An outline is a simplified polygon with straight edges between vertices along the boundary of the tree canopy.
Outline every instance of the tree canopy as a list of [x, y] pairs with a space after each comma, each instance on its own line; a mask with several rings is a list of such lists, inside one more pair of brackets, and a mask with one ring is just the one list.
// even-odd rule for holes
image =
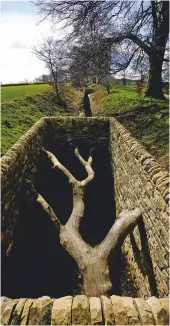
[[91, 31], [94, 33], [96, 29], [109, 44], [121, 44], [128, 41], [128, 47], [132, 47], [132, 43], [134, 48], [127, 62], [127, 67], [138, 50], [143, 52], [148, 56], [149, 62], [149, 75], [148, 84], [146, 92], [147, 96], [163, 98], [161, 77], [163, 62], [168, 59], [165, 56], [165, 50], [168, 38], [169, 30], [169, 1], [124, 1], [116, 0], [108, 1], [104, 0], [100, 1], [96, 0], [90, 1], [79, 1], [75, 0], [65, 1], [54, 1], [40, 0], [35, 3], [39, 8], [40, 12], [44, 14], [44, 19], [49, 16], [51, 16], [54, 22], [61, 22], [62, 21], [65, 27], [72, 26], [73, 28], [69, 37], [82, 38], [87, 32]]

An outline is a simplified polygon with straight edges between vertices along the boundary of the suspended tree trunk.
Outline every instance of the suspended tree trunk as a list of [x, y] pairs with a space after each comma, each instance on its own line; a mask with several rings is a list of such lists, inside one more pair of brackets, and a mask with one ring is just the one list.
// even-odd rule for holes
[[53, 169], [60, 169], [65, 174], [72, 185], [73, 193], [73, 209], [68, 221], [65, 225], [62, 225], [53, 210], [43, 197], [32, 188], [37, 195], [37, 201], [48, 215], [56, 228], [56, 232], [60, 239], [61, 244], [74, 259], [77, 263], [80, 275], [83, 281], [83, 292], [88, 296], [93, 296], [108, 295], [112, 288], [109, 272], [108, 260], [110, 255], [114, 256], [126, 237], [134, 228], [137, 224], [141, 216], [141, 212], [139, 207], [132, 211], [121, 213], [119, 217], [109, 231], [105, 238], [100, 245], [93, 247], [85, 242], [82, 238], [79, 232], [80, 224], [83, 217], [85, 209], [84, 196], [85, 190], [87, 186], [93, 179], [95, 175], [92, 166], [92, 156], [90, 155], [87, 162], [82, 158], [77, 147], [75, 150], [75, 154], [85, 169], [88, 175], [86, 179], [79, 181], [64, 167], [52, 153], [43, 149], [43, 150], [51, 161], [53, 165]]

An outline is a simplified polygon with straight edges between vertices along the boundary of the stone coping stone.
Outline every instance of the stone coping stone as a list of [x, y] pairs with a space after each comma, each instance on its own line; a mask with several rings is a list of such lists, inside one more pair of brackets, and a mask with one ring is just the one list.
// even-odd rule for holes
[[12, 299], [5, 297], [1, 297], [1, 325], [169, 325], [169, 298], [161, 298], [151, 297], [147, 299], [127, 297], [122, 297], [114, 295], [110, 297], [102, 296], [100, 298], [96, 297], [88, 297], [84, 295], [77, 295], [73, 297], [69, 296], [56, 299], [46, 296], [36, 299], [27, 298], [17, 299]]

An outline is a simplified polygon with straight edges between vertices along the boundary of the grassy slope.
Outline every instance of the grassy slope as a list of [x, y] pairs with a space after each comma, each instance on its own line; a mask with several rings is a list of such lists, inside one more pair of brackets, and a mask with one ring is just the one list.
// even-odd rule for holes
[[26, 96], [32, 96], [37, 94], [38, 93], [42, 93], [42, 92], [50, 90], [51, 88], [52, 87], [47, 84], [35, 84], [31, 85], [19, 85], [1, 87], [1, 99], [2, 103], [7, 101], [9, 100], [20, 99], [25, 97]]
[[89, 86], [96, 92], [91, 95], [91, 98], [94, 106], [94, 110], [100, 115], [115, 116], [125, 127], [131, 131], [132, 135], [136, 137], [145, 147], [151, 154], [155, 156], [162, 166], [168, 168], [169, 160], [169, 107], [168, 102], [154, 99], [140, 97], [135, 90], [135, 86], [126, 86], [116, 85], [112, 87], [110, 94], [107, 94], [104, 88], [99, 85], [97, 86], [93, 84]]
[[[39, 119], [44, 116], [61, 115], [71, 115], [76, 114], [76, 111], [69, 109], [64, 108], [59, 104], [55, 95], [51, 87], [47, 85], [26, 85], [21, 87], [20, 99], [19, 96], [18, 89], [21, 86], [12, 86], [12, 88], [11, 95], [7, 88], [9, 87], [4, 87], [6, 96], [6, 100], [2, 91], [3, 102], [2, 100], [1, 111], [1, 155], [5, 154], [8, 148], [12, 146], [18, 139], [21, 136]], [[75, 108], [78, 107], [81, 96], [81, 92], [74, 89], [67, 85], [66, 88], [62, 88], [61, 92], [63, 100], [70, 101], [74, 98], [73, 105]], [[28, 95], [27, 90], [32, 95], [24, 96], [24, 93]], [[9, 94], [8, 99], [10, 96], [11, 100], [7, 100], [7, 93]], [[36, 92], [35, 86], [38, 86]], [[24, 86], [27, 89], [23, 89]]]

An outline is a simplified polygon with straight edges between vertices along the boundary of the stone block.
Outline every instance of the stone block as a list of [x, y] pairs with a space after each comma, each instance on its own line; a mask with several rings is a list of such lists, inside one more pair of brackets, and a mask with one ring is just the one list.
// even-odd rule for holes
[[162, 301], [161, 303], [160, 299], [157, 298], [153, 296], [148, 299], [147, 302], [151, 308], [153, 314], [155, 325], [169, 325], [169, 312], [167, 308], [167, 302], [166, 304]]
[[131, 297], [124, 297], [114, 296], [115, 295], [111, 296], [111, 300], [115, 317], [115, 324], [118, 325], [140, 325], [139, 316], [132, 299]]
[[154, 321], [151, 309], [147, 302], [145, 302], [147, 301], [141, 298], [134, 298], [134, 302], [136, 306], [137, 310], [139, 314], [139, 318], [142, 325], [154, 325]]
[[115, 325], [115, 319], [113, 310], [113, 306], [111, 300], [105, 296], [101, 296], [102, 311], [104, 319], [104, 325]]
[[32, 307], [33, 301], [32, 299], [28, 299], [25, 303], [24, 308], [21, 315], [21, 321], [20, 325], [27, 325], [30, 309], [31, 305]]
[[53, 301], [50, 297], [46, 296], [44, 296], [33, 301], [33, 304], [30, 309], [29, 319], [29, 324], [32, 325], [50, 325], [51, 319], [51, 310]]
[[102, 313], [101, 306], [101, 302], [100, 298], [95, 297], [91, 297], [89, 298], [90, 308], [91, 324], [92, 325], [101, 325], [103, 324]]
[[11, 319], [10, 325], [20, 325], [22, 311], [23, 311], [25, 303], [27, 299], [19, 299], [19, 300], [15, 308], [12, 316], [12, 321]]
[[89, 299], [84, 295], [76, 295], [78, 296], [74, 297], [72, 307], [72, 325], [90, 325], [90, 314], [89, 303]]
[[9, 325], [12, 318], [13, 312], [18, 301], [17, 299], [5, 299], [2, 306], [1, 314], [1, 318], [0, 325]]
[[54, 300], [52, 308], [51, 317], [51, 325], [71, 325], [71, 312], [72, 302], [73, 298], [71, 296], [68, 296]]

